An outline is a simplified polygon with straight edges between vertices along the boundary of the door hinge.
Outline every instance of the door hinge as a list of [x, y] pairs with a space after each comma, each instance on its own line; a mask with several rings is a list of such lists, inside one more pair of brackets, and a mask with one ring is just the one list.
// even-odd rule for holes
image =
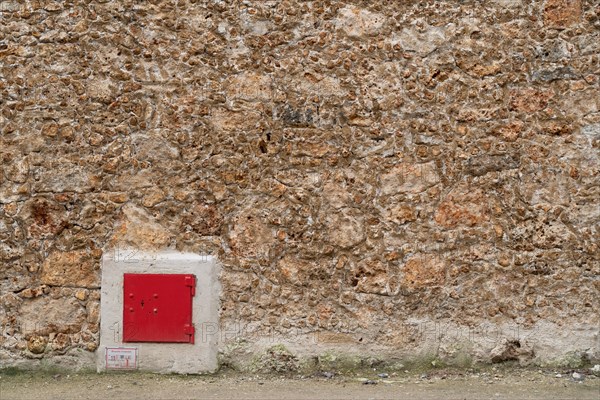
[[185, 324], [184, 327], [184, 334], [188, 335], [190, 336], [189, 341], [189, 343], [194, 344], [195, 334], [195, 326], [194, 328], [193, 324]]
[[195, 296], [196, 292], [196, 281], [195, 276], [191, 275], [190, 276], [186, 276], [185, 281], [185, 285], [191, 288], [191, 295], [194, 296]]

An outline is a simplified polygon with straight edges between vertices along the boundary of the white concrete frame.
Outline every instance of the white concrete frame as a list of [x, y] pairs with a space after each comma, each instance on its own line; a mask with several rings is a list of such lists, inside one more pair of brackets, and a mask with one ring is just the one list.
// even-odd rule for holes
[[[134, 249], [115, 249], [104, 253], [102, 261], [100, 344], [97, 352], [97, 372], [106, 371], [105, 351], [107, 347], [138, 348], [138, 369], [162, 373], [196, 373], [211, 372], [217, 369], [218, 325], [220, 288], [219, 277], [220, 267], [215, 257], [190, 253], [183, 253], [172, 250], [156, 252], [146, 252]], [[195, 328], [195, 343], [122, 343], [123, 287], [123, 277], [124, 273], [181, 274], [194, 274], [196, 278], [196, 294], [193, 300], [192, 318]]]

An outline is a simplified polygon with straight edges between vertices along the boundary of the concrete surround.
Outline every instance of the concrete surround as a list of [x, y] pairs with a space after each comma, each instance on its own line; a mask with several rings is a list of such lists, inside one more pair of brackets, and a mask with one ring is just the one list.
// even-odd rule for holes
[[[220, 288], [218, 280], [219, 266], [215, 257], [172, 251], [144, 252], [133, 249], [116, 249], [105, 254], [102, 260], [102, 283], [100, 337], [100, 346], [97, 352], [97, 370], [100, 372], [106, 370], [105, 351], [107, 347], [138, 348], [138, 369], [163, 373], [197, 373], [214, 371], [217, 367], [218, 336], [206, 332], [217, 332]], [[197, 279], [196, 294], [193, 300], [193, 321], [196, 328], [196, 339], [194, 344], [174, 343], [122, 343], [123, 277], [124, 273], [195, 274]]]

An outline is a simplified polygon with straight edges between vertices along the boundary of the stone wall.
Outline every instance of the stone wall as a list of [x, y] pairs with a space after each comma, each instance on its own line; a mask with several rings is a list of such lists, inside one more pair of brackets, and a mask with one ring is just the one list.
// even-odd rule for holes
[[147, 0], [82, 1], [4, 0], [0, 3], [0, 305], [0, 360], [3, 365], [64, 359], [73, 364], [90, 358], [98, 344], [100, 258], [120, 245], [147, 250], [167, 248], [216, 255], [222, 264], [221, 350], [224, 355], [242, 347], [250, 354], [280, 343], [300, 357], [336, 350], [389, 358], [429, 354], [449, 360], [462, 354], [479, 359], [523, 358], [544, 364], [571, 356], [599, 358], [599, 286], [600, 6], [595, 0], [383, 1], [295, 1]]

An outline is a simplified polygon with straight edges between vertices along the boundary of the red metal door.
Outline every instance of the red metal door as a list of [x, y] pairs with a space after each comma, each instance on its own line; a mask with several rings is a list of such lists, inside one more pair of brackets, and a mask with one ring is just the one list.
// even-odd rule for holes
[[196, 279], [194, 275], [188, 274], [124, 274], [123, 342], [158, 342], [181, 343], [194, 343], [194, 327], [192, 321], [192, 299], [195, 294]]

